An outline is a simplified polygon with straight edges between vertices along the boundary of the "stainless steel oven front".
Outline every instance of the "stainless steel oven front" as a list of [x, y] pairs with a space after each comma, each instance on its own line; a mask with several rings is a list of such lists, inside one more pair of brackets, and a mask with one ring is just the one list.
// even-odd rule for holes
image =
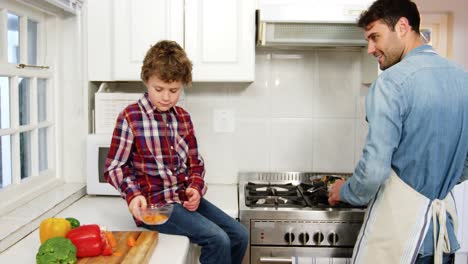
[[353, 249], [363, 220], [364, 209], [347, 206], [338, 207], [311, 205], [309, 200], [304, 204], [294, 196], [305, 196], [299, 191], [295, 191], [300, 184], [309, 181], [311, 176], [317, 177], [315, 173], [249, 173], [240, 175], [239, 196], [240, 222], [248, 228], [250, 236], [248, 250], [243, 262], [245, 264], [292, 263], [294, 258], [351, 258]]

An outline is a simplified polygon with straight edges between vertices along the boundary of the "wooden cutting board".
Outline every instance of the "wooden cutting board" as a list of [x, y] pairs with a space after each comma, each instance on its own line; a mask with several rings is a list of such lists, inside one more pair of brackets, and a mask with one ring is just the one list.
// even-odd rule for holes
[[[155, 231], [112, 231], [117, 241], [117, 246], [113, 250], [113, 255], [109, 256], [101, 256], [85, 258], [78, 258], [77, 264], [120, 264], [118, 263], [127, 264], [147, 264], [149, 261], [158, 242], [159, 233]], [[127, 239], [130, 236], [134, 236], [136, 243], [132, 248], [127, 245]]]

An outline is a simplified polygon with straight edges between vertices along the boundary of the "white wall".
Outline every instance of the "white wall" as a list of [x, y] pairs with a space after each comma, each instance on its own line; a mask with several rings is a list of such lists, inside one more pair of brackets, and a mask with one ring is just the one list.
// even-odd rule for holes
[[449, 21], [451, 29], [452, 40], [449, 39], [449, 46], [451, 43], [451, 55], [449, 52], [449, 58], [463, 66], [465, 70], [468, 70], [468, 51], [466, 48], [466, 43], [468, 43], [468, 34], [465, 33], [468, 25], [468, 1], [462, 0], [446, 0], [442, 1], [438, 0], [415, 0], [421, 13], [438, 13], [443, 12], [451, 14], [452, 21]]
[[[198, 83], [186, 91], [186, 104], [194, 122], [201, 152], [206, 162], [206, 178], [207, 182], [226, 183], [236, 183], [238, 171], [309, 171], [352, 172], [359, 157], [366, 131], [363, 103], [366, 89], [361, 90], [360, 79], [360, 51], [276, 51], [272, 52], [257, 50], [256, 61], [256, 81], [251, 84], [206, 84]], [[214, 128], [214, 110], [228, 110], [234, 112], [235, 129], [230, 133], [215, 133]]]
[[59, 103], [57, 110], [57, 141], [59, 142], [57, 152], [57, 165], [58, 173], [63, 177], [66, 182], [85, 182], [86, 176], [86, 146], [85, 142], [87, 133], [87, 100], [86, 95], [87, 85], [84, 78], [83, 69], [84, 57], [82, 45], [83, 41], [83, 36], [81, 24], [81, 15], [73, 16], [62, 19], [59, 41], [59, 50], [60, 54], [58, 63], [59, 67], [58, 72], [58, 80], [59, 85], [55, 88]]

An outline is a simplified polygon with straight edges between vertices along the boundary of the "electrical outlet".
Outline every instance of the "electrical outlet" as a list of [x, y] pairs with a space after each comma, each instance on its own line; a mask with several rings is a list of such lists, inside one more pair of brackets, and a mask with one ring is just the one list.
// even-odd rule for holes
[[214, 132], [217, 133], [233, 133], [235, 130], [235, 111], [232, 109], [215, 109], [214, 112], [213, 116]]

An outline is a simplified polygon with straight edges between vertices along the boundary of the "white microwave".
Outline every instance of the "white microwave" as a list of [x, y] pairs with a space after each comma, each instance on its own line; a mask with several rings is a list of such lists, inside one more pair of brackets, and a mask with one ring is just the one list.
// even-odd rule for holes
[[109, 151], [112, 135], [110, 134], [93, 134], [87, 136], [87, 193], [94, 195], [120, 195], [118, 191], [110, 184], [104, 179], [104, 168], [107, 156]]

